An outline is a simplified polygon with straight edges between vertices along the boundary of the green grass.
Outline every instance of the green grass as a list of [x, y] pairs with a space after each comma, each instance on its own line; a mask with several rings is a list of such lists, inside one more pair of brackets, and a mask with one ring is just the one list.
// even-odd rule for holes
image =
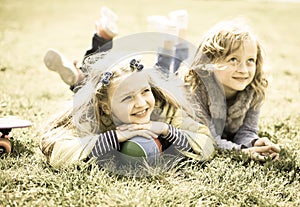
[[[300, 160], [300, 145], [299, 132], [300, 118], [299, 107], [300, 97], [299, 92], [300, 64], [298, 56], [300, 50], [299, 3], [272, 3], [268, 1], [202, 1], [192, 0], [182, 1], [136, 0], [120, 1], [114, 0], [90, 1], [68, 0], [29, 0], [25, 1], [11, 0], [0, 0], [0, 117], [8, 115], [20, 116], [33, 122], [33, 127], [14, 130], [14, 153], [0, 157], [0, 206], [300, 206]], [[262, 163], [253, 161], [235, 152], [219, 152], [212, 161], [204, 163], [182, 163], [172, 170], [163, 172], [151, 171], [152, 176], [139, 178], [119, 176], [92, 165], [83, 164], [66, 169], [56, 170], [47, 164], [38, 147], [42, 126], [49, 117], [61, 109], [67, 100], [72, 99], [72, 93], [65, 84], [61, 82], [57, 74], [48, 71], [43, 64], [43, 57], [48, 47], [58, 48], [70, 59], [81, 59], [85, 51], [89, 46], [94, 27], [93, 22], [99, 15], [101, 5], [107, 5], [119, 14], [120, 18], [119, 24], [120, 36], [147, 31], [146, 16], [154, 14], [166, 14], [172, 10], [186, 8], [190, 14], [188, 40], [196, 45], [205, 31], [218, 21], [242, 15], [246, 17], [264, 43], [271, 68], [272, 80], [267, 99], [263, 108], [260, 124], [260, 134], [280, 144], [282, 148], [280, 161]]]

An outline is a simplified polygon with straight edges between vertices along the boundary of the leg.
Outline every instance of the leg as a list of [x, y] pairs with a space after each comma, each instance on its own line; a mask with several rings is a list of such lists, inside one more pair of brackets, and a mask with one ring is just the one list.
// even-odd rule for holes
[[117, 25], [118, 17], [115, 13], [106, 7], [102, 7], [101, 10], [101, 16], [99, 20], [95, 23], [96, 28], [96, 33], [93, 38], [92, 43], [92, 48], [86, 51], [85, 56], [85, 57], [92, 54], [96, 52], [104, 52], [110, 50], [112, 47], [112, 39], [117, 35], [118, 31]]
[[175, 52], [174, 63], [174, 67], [173, 71], [175, 74], [178, 70], [183, 60], [184, 60], [188, 58], [189, 51], [188, 47], [182, 40], [186, 38], [186, 33], [188, 21], [188, 14], [186, 10], [176, 10], [169, 13], [169, 15], [170, 19], [175, 23], [177, 28], [178, 42], [175, 47], [176, 47]]
[[171, 41], [165, 41], [164, 46], [163, 48], [159, 48], [157, 59], [157, 63], [154, 65], [156, 66], [164, 73], [167, 75], [169, 74], [170, 70], [170, 66], [172, 63], [173, 58], [174, 54], [173, 49], [173, 44], [175, 44]]
[[187, 45], [183, 43], [180, 43], [176, 45], [175, 55], [174, 60], [174, 68], [173, 72], [176, 73], [178, 70], [183, 60], [187, 59], [189, 54], [189, 49]]
[[163, 42], [163, 46], [158, 48], [158, 52], [157, 61], [155, 65], [158, 69], [159, 69], [164, 73], [168, 75], [170, 72], [170, 67], [172, 63], [174, 54], [174, 45], [175, 41], [176, 28], [175, 24], [169, 21], [167, 17], [159, 15], [155, 15], [151, 16], [148, 16], [147, 20], [150, 31], [152, 30], [160, 32], [162, 36]]
[[[76, 60], [73, 64], [65, 58], [59, 51], [50, 48], [47, 52], [44, 58], [44, 62], [48, 69], [56, 72], [60, 75], [62, 80], [67, 84], [71, 86], [70, 88], [72, 91], [76, 91], [75, 88], [77, 88], [84, 83], [85, 76], [84, 73], [88, 73], [88, 71], [82, 71], [82, 68], [78, 65]], [[117, 35], [117, 27], [116, 22], [118, 18], [116, 14], [115, 14], [110, 10], [106, 7], [101, 7], [101, 16], [100, 20], [96, 22], [96, 33], [93, 37], [92, 44], [92, 48], [86, 51], [84, 59], [88, 56], [96, 52], [101, 52], [106, 51], [112, 48], [112, 40], [115, 35]]]

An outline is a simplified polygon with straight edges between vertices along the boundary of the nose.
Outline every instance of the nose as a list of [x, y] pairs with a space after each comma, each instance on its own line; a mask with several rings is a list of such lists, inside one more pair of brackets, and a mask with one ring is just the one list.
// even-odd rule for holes
[[244, 63], [239, 63], [241, 64], [237, 65], [237, 72], [242, 73], [247, 73], [248, 72], [247, 65]]
[[138, 94], [137, 96], [136, 94], [135, 101], [135, 107], [140, 107], [145, 106], [147, 102], [146, 101], [144, 97], [142, 95]]

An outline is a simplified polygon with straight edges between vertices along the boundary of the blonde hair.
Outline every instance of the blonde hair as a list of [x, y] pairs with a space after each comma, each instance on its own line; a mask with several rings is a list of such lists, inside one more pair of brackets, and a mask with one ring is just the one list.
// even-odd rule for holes
[[[90, 70], [84, 86], [76, 92], [74, 96], [73, 107], [68, 109], [67, 111], [52, 121], [49, 125], [47, 133], [44, 134], [40, 147], [45, 155], [49, 155], [54, 143], [61, 138], [62, 133], [61, 130], [72, 130], [75, 137], [81, 137], [93, 135], [110, 130], [115, 129], [115, 126], [112, 119], [103, 109], [103, 104], [108, 103], [108, 87], [113, 86], [125, 77], [139, 71], [132, 70], [127, 59], [121, 63], [106, 67], [101, 67], [95, 63], [100, 59], [105, 60], [97, 57], [103, 56], [103, 53], [93, 54], [92, 61], [88, 58], [84, 60], [83, 68]], [[171, 105], [175, 108], [179, 108], [185, 111], [191, 117], [196, 118], [193, 109], [190, 104], [188, 93], [186, 93], [183, 81], [182, 82], [177, 78], [172, 79], [172, 75], [167, 80], [157, 68], [144, 68], [141, 72], [145, 72], [148, 77], [150, 87], [156, 101], [159, 101], [162, 107], [167, 104]], [[103, 76], [105, 75], [105, 72], [109, 72], [113, 74], [109, 79], [109, 84], [107, 85], [102, 83]]]
[[200, 68], [207, 64], [214, 64], [225, 59], [228, 55], [232, 53], [243, 45], [245, 41], [254, 40], [256, 43], [257, 47], [256, 68], [256, 72], [253, 80], [248, 87], [254, 90], [254, 99], [252, 103], [253, 107], [258, 107], [262, 103], [265, 98], [265, 90], [268, 85], [268, 82], [265, 76], [263, 66], [264, 62], [263, 53], [263, 49], [261, 44], [247, 25], [243, 20], [238, 18], [230, 21], [223, 21], [217, 24], [210, 30], [204, 35], [196, 52], [192, 65], [191, 69], [185, 77], [185, 81], [189, 83], [191, 87], [193, 93], [196, 91], [200, 84], [203, 84], [199, 75], [195, 70]]

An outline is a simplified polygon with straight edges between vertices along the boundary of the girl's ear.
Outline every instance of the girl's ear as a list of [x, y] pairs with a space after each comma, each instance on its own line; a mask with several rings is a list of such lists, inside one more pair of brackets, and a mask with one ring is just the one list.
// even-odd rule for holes
[[109, 103], [103, 103], [101, 107], [102, 111], [107, 115], [109, 115], [111, 110], [108, 104]]

